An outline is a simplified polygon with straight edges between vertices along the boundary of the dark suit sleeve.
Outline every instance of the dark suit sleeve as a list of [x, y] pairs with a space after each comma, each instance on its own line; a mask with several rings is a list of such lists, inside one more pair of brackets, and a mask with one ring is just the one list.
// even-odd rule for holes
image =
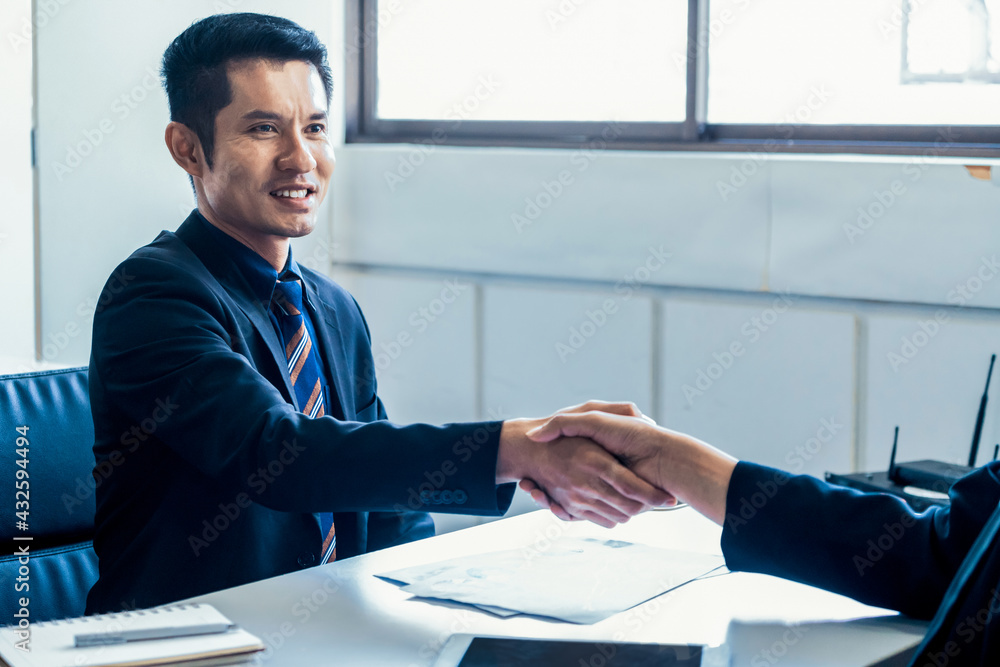
[[[368, 514], [366, 551], [373, 551], [403, 544], [435, 535], [435, 525], [431, 516], [427, 513], [408, 510], [398, 510], [390, 512], [372, 512]], [[379, 397], [377, 401], [377, 420], [388, 420], [383, 403]], [[366, 332], [369, 331], [365, 323]]]
[[494, 484], [500, 423], [398, 426], [387, 421], [368, 423], [308, 418], [297, 412], [252, 364], [235, 306], [213, 287], [211, 275], [190, 275], [195, 270], [154, 256], [134, 255], [118, 269], [130, 278], [95, 315], [92, 370], [99, 393], [91, 399], [115, 413], [116, 421], [142, 426], [140, 448], [159, 440], [221, 494], [247, 494], [253, 501], [275, 510], [305, 512], [425, 509], [420, 495], [428, 476], [444, 470], [442, 489], [462, 489], [468, 497], [462, 505], [440, 506], [440, 511], [500, 515], [509, 503], [512, 489]]
[[729, 487], [722, 545], [729, 569], [770, 574], [843, 594], [868, 604], [894, 609], [919, 618], [932, 617], [957, 569], [1000, 498], [1000, 464], [991, 464], [971, 473], [952, 487], [950, 508], [936, 508], [917, 514], [902, 500], [891, 495], [865, 493], [829, 484], [809, 476], [793, 476], [768, 467], [742, 462], [737, 465]]

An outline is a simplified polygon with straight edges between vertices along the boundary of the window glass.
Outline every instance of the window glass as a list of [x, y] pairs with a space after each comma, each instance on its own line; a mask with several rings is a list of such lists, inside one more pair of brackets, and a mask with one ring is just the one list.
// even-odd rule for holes
[[711, 0], [709, 34], [708, 122], [713, 123], [759, 123], [937, 125], [997, 124], [1000, 104], [1000, 0], [746, 0]]
[[377, 59], [377, 116], [383, 119], [533, 121], [630, 121], [683, 122], [686, 96], [687, 0], [380, 0]]

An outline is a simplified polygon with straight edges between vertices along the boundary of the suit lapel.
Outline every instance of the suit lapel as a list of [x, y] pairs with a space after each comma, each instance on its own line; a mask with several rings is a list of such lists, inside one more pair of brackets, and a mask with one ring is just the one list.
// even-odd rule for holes
[[[278, 388], [287, 400], [299, 410], [288, 371], [283, 347], [264, 307], [256, 298], [251, 288], [230, 257], [216, 248], [207, 230], [203, 230], [201, 221], [192, 218], [197, 214], [193, 212], [175, 233], [194, 252], [252, 324], [254, 329], [263, 341], [271, 355], [271, 377], [279, 377], [282, 384]], [[256, 359], [251, 360], [257, 365], [264, 360]]]
[[252, 323], [255, 329], [264, 341], [271, 355], [283, 383], [283, 394], [295, 406], [296, 410], [300, 410], [295, 392], [293, 390], [283, 346], [262, 304], [244, 294], [239, 295], [233, 294], [235, 300], [238, 306]]

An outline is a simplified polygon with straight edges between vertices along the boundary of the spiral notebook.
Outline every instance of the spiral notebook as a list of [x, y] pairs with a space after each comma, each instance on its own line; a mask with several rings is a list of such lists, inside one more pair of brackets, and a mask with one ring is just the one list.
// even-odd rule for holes
[[29, 624], [30, 635], [26, 647], [17, 626], [0, 627], [0, 662], [9, 667], [76, 667], [81, 664], [90, 667], [133, 667], [180, 664], [187, 667], [232, 664], [247, 660], [251, 654], [265, 648], [259, 638], [237, 627], [226, 632], [159, 639], [148, 639], [117, 644], [82, 647], [76, 647], [76, 635], [119, 633], [166, 628], [177, 629], [230, 623], [228, 618], [209, 604], [180, 604], [165, 607]]

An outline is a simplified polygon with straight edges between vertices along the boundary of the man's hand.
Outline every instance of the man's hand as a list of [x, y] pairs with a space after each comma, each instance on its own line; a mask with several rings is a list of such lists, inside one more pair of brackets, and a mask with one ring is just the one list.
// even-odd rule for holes
[[[555, 412], [553, 416], [568, 414], [581, 414], [591, 412], [599, 412], [637, 418], [655, 426], [655, 422], [647, 416], [643, 414], [635, 404], [631, 402], [609, 402], [598, 400], [591, 400], [585, 403], [572, 406], [561, 409]], [[552, 417], [540, 420], [547, 423]]]
[[[585, 519], [609, 528], [651, 507], [672, 503], [672, 497], [635, 475], [604, 449], [583, 438], [560, 438], [551, 443], [541, 444], [528, 438], [527, 432], [549, 423], [549, 419], [521, 419], [505, 421], [501, 432], [497, 476], [497, 482], [513, 481], [529, 478], [545, 490], [558, 506], [561, 518]], [[593, 401], [582, 405], [562, 410], [555, 416], [600, 413], [633, 419], [644, 424], [641, 412], [631, 403], [609, 403]]]
[[[557, 414], [526, 435], [537, 442], [558, 442], [560, 438], [588, 438], [602, 446], [651, 484], [668, 492], [720, 524], [724, 518], [726, 496], [730, 479], [736, 460], [711, 446], [692, 437], [657, 426], [647, 419], [608, 413], [583, 411], [570, 414]], [[572, 518], [573, 512], [564, 506], [558, 498], [549, 493], [546, 485], [533, 477], [521, 481], [521, 488], [529, 492], [534, 500], [544, 507], [548, 507], [560, 518]]]

